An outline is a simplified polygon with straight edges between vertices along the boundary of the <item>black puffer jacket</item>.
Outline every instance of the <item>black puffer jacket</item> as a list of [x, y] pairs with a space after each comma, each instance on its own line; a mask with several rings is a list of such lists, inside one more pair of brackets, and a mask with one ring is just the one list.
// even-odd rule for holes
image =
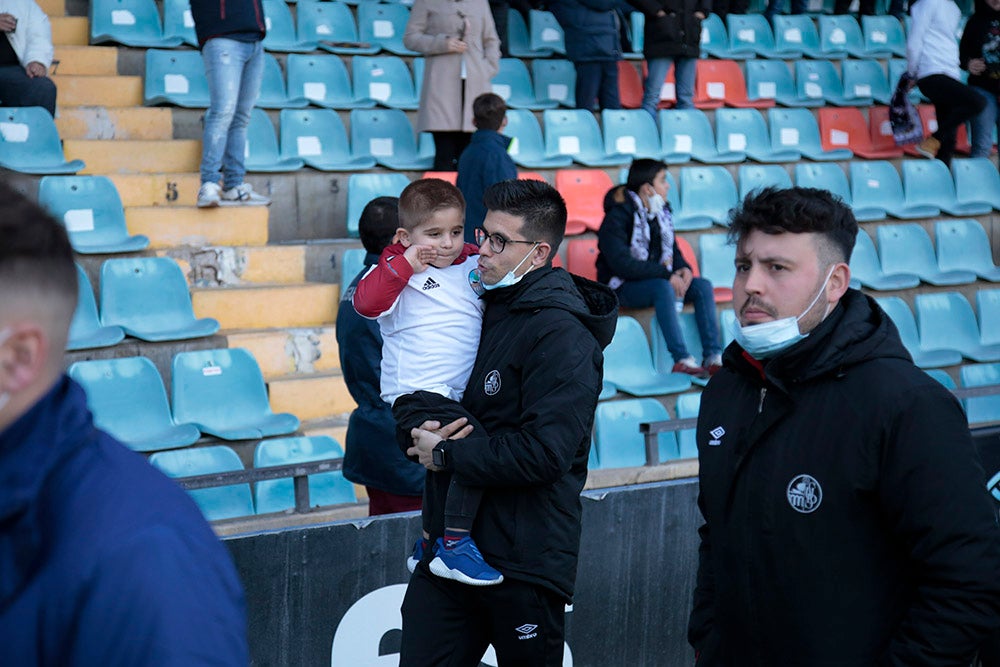
[[726, 349], [723, 370], [712, 378], [703, 395], [697, 429], [700, 464], [700, 504], [705, 520], [689, 639], [701, 656], [698, 667], [916, 667], [968, 665], [980, 640], [1000, 623], [1000, 533], [960, 404], [940, 384], [913, 365], [891, 321], [870, 297], [850, 289], [831, 315], [807, 337], [760, 367], [735, 342]]
[[[707, 17], [712, 7], [712, 0], [627, 0], [643, 13], [645, 19], [643, 52], [646, 59], [670, 57], [683, 57], [696, 58], [700, 57], [701, 26], [702, 20], [694, 15], [698, 11]], [[656, 16], [661, 9], [666, 13], [661, 17]]]
[[261, 39], [265, 38], [266, 30], [265, 18], [261, 0], [190, 0], [191, 10], [199, 45], [203, 46], [208, 39], [235, 33], [259, 33]]
[[997, 95], [1000, 94], [1000, 12], [994, 10], [983, 0], [975, 0], [975, 11], [969, 18], [964, 28], [960, 44], [960, 66], [967, 71], [969, 61], [973, 59], [982, 59], [986, 61], [987, 68], [985, 72], [977, 75], [970, 74], [967, 83]]
[[566, 57], [573, 62], [616, 61], [621, 59], [622, 53], [619, 16], [617, 12], [618, 0], [551, 0], [547, 5], [565, 32]]

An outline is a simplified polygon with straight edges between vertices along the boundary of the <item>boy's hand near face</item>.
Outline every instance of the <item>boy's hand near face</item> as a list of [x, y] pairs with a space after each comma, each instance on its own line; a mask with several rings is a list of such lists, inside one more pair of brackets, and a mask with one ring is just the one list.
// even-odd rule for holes
[[430, 246], [426, 245], [411, 245], [405, 251], [404, 256], [410, 264], [413, 269], [414, 273], [419, 273], [425, 270], [438, 256], [437, 250]]

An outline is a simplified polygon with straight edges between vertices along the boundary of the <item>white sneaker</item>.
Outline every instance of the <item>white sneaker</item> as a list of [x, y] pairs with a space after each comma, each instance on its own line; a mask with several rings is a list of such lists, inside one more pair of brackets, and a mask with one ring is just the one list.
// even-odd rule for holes
[[271, 201], [268, 197], [259, 194], [255, 192], [249, 183], [245, 182], [235, 187], [221, 192], [221, 197], [223, 205], [241, 205], [264, 206], [270, 205]]
[[197, 200], [197, 206], [200, 208], [205, 208], [218, 207], [220, 204], [220, 198], [221, 188], [219, 184], [211, 182], [203, 182], [199, 190]]

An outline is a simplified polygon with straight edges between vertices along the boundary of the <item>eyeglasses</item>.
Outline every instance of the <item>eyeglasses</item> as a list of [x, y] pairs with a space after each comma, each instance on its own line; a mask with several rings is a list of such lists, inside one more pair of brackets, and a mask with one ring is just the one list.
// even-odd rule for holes
[[503, 252], [507, 243], [537, 244], [539, 241], [507, 239], [497, 234], [491, 234], [481, 227], [476, 227], [474, 234], [475, 242], [481, 248], [485, 242], [489, 241], [491, 251], [498, 254]]

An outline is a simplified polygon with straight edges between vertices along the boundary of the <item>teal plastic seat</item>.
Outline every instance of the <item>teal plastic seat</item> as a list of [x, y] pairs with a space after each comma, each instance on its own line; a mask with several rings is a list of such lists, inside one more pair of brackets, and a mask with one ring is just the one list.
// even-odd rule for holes
[[153, 363], [145, 357], [128, 357], [76, 362], [69, 367], [67, 374], [83, 387], [87, 395], [87, 404], [93, 414], [95, 425], [136, 451], [147, 452], [188, 446], [195, 443], [201, 435], [197, 428], [190, 424], [177, 424], [171, 415], [162, 378]]
[[[257, 445], [254, 455], [254, 467], [258, 468], [339, 458], [343, 458], [343, 451], [338, 442], [328, 436], [312, 436], [264, 440]], [[309, 475], [308, 482], [310, 506], [315, 507], [357, 502], [354, 488], [340, 470]], [[294, 479], [290, 478], [258, 481], [255, 486], [254, 497], [257, 514], [286, 511], [295, 507]]]
[[822, 99], [835, 106], [860, 106], [867, 107], [873, 104], [872, 95], [858, 96], [853, 90], [845, 91], [842, 81], [835, 69], [832, 62], [824, 60], [809, 61], [801, 60], [796, 63], [796, 81], [797, 91], [800, 98]]
[[273, 126], [265, 111], [254, 107], [251, 113], [251, 117], [247, 137], [247, 149], [245, 155], [245, 167], [248, 172], [271, 173], [295, 171], [302, 168], [305, 163], [301, 158], [280, 157], [278, 140]]
[[[681, 394], [677, 397], [676, 408], [678, 419], [697, 418], [700, 408], [701, 392]], [[692, 428], [678, 431], [677, 436], [680, 458], [697, 458], [698, 454], [696, 438], [696, 429]]]
[[876, 301], [894, 323], [899, 333], [901, 341], [917, 366], [923, 369], [949, 366], [962, 363], [962, 354], [956, 350], [946, 349], [929, 349], [922, 344], [914, 315], [904, 300], [898, 297], [877, 297]]
[[367, 254], [365, 248], [352, 248], [344, 251], [341, 257], [341, 275], [340, 273], [341, 294], [343, 295], [355, 278], [364, 268], [364, 261]]
[[792, 188], [792, 181], [784, 167], [777, 165], [741, 165], [738, 169], [739, 191], [740, 200], [744, 199], [750, 192], [767, 187]]
[[123, 206], [115, 185], [109, 178], [102, 176], [45, 176], [40, 180], [38, 198], [41, 205], [65, 225], [74, 250], [81, 254], [107, 254], [141, 251], [149, 246], [149, 238], [142, 235], [128, 235]]
[[893, 16], [884, 15], [880, 16], [861, 16], [861, 22], [865, 52], [868, 58], [888, 59], [894, 56], [905, 58], [906, 54], [906, 40], [901, 23]]
[[508, 9], [508, 51], [511, 56], [517, 58], [540, 58], [553, 55], [550, 49], [533, 49], [530, 42], [530, 37], [527, 24], [521, 13], [514, 9]]
[[375, 54], [381, 49], [379, 43], [362, 42], [359, 36], [353, 13], [347, 5], [341, 2], [303, 2], [296, 5], [297, 34], [300, 39], [314, 41], [320, 49], [337, 54]]
[[746, 159], [746, 154], [740, 151], [720, 150], [716, 145], [715, 137], [707, 117], [703, 111], [696, 109], [678, 110], [659, 110], [660, 144], [665, 155], [677, 157], [689, 156], [700, 163], [717, 164], [741, 162]]
[[702, 22], [700, 40], [700, 46], [702, 53], [714, 58], [736, 60], [745, 60], [755, 57], [755, 50], [745, 43], [734, 39], [731, 33], [727, 34], [727, 30], [719, 16], [713, 13], [708, 15]]
[[359, 171], [369, 169], [375, 166], [375, 159], [369, 155], [358, 155], [351, 152], [346, 131], [338, 114], [330, 109], [313, 109], [293, 110], [287, 109], [280, 112], [281, 139], [281, 156], [286, 159], [301, 159], [309, 166], [320, 171]]
[[735, 329], [738, 325], [737, 319], [733, 309], [725, 309], [720, 312], [720, 331], [723, 342], [723, 350], [733, 342]]
[[802, 57], [802, 52], [797, 49], [786, 48], [780, 51], [776, 46], [772, 29], [766, 18], [760, 14], [728, 14], [726, 18], [729, 38], [729, 45], [731, 52], [750, 53], [743, 58], [753, 58], [755, 54], [765, 58], [794, 60]]
[[84, 168], [85, 164], [79, 159], [66, 162], [57, 128], [51, 115], [43, 107], [0, 107], [0, 168], [28, 174], [72, 174]]
[[727, 226], [729, 211], [739, 201], [735, 182], [727, 169], [720, 166], [704, 166], [702, 167], [683, 167], [680, 172], [680, 188], [681, 205], [680, 210], [675, 212], [674, 221], [676, 229], [681, 230], [708, 229], [714, 224]]
[[980, 362], [991, 362], [1000, 361], [1000, 344], [983, 344], [981, 334], [981, 330], [969, 301], [962, 294], [955, 292], [917, 294], [914, 299], [916, 316], [922, 345], [927, 348], [959, 351], [963, 357]]
[[953, 216], [983, 215], [992, 212], [992, 206], [986, 202], [977, 202], [959, 203], [951, 173], [945, 164], [937, 160], [903, 160], [902, 165], [902, 172], [905, 200], [908, 205], [915, 206], [925, 205], [935, 207]]
[[605, 378], [620, 390], [635, 396], [654, 396], [685, 391], [691, 386], [691, 376], [678, 373], [661, 373], [655, 370], [652, 360], [650, 346], [643, 328], [634, 318], [619, 315], [616, 331], [612, 341], [605, 351]]
[[773, 28], [776, 49], [780, 51], [798, 51], [811, 58], [827, 58], [820, 45], [819, 36], [816, 26], [811, 17], [804, 15], [775, 15], [773, 21]]
[[973, 283], [978, 278], [974, 272], [961, 270], [943, 271], [939, 268], [931, 240], [924, 228], [916, 223], [903, 223], [905, 224], [881, 225], [877, 231], [881, 264], [885, 273], [909, 273], [919, 276], [921, 280], [938, 286], [947, 286]]
[[261, 0], [265, 16], [266, 34], [263, 40], [263, 46], [265, 50], [273, 52], [308, 52], [317, 49], [317, 39], [300, 39], [296, 33], [296, 26], [287, 3], [283, 0]]
[[72, 351], [113, 346], [122, 341], [126, 335], [120, 326], [105, 326], [101, 324], [95, 296], [87, 275], [77, 264], [78, 300], [70, 326], [67, 347], [67, 351]]
[[404, 56], [415, 56], [420, 54], [407, 48], [403, 44], [403, 38], [410, 11], [406, 5], [400, 4], [384, 4], [372, 2], [362, 2], [358, 7], [357, 15], [359, 36], [361, 42], [379, 45], [382, 50], [386, 50], [394, 54]]
[[[1000, 421], [1000, 394], [978, 397], [970, 397], [963, 400], [969, 424], [982, 424], [988, 422]], [[1000, 364], [991, 363], [963, 365], [959, 370], [960, 380], [962, 387], [976, 387], [1000, 384]], [[990, 486], [995, 487], [1000, 480], [1000, 472]], [[993, 488], [994, 495], [1000, 500], [1000, 494]]]
[[820, 45], [825, 58], [842, 60], [850, 56], [857, 58], [863, 58], [870, 57], [864, 44], [861, 28], [853, 15], [822, 15], [817, 18], [820, 38]]
[[627, 109], [616, 110], [604, 109], [601, 114], [601, 121], [604, 139], [604, 153], [609, 154], [619, 153], [629, 155], [635, 158], [646, 158], [661, 159], [670, 164], [689, 161], [690, 156], [686, 154], [676, 154], [664, 155], [661, 149], [659, 135], [653, 118], [642, 109], [627, 110]]
[[89, 4], [90, 44], [117, 43], [134, 47], [160, 47], [171, 48], [181, 45], [183, 41], [182, 37], [165, 36], [157, 7], [153, 0], [92, 0]]
[[857, 279], [863, 286], [876, 290], [886, 291], [908, 289], [916, 287], [920, 284], [920, 278], [916, 275], [909, 273], [900, 273], [888, 274], [884, 271], [873, 242], [867, 233], [863, 229], [859, 229], [850, 262], [852, 280]]
[[309, 102], [305, 97], [295, 97], [289, 96], [281, 68], [273, 55], [269, 53], [264, 53], [264, 69], [260, 92], [255, 106], [270, 109], [301, 108], [308, 106]]
[[599, 402], [600, 401], [608, 400], [618, 394], [616, 386], [612, 383], [604, 380], [598, 397]]
[[163, 30], [164, 38], [170, 40], [180, 39], [185, 44], [192, 46], [199, 46], [195, 30], [195, 25], [191, 12], [189, 0], [164, 0], [163, 7]]
[[546, 51], [565, 56], [565, 36], [562, 27], [550, 11], [531, 9], [529, 13], [528, 25], [529, 31], [529, 48], [533, 51]]
[[[655, 314], [650, 323], [652, 356], [654, 367], [659, 373], [670, 373], [675, 362], [667, 346]], [[678, 321], [687, 352], [697, 360], [702, 360], [705, 356], [694, 312], [683, 312], [678, 314]], [[691, 377], [692, 384], [704, 386], [709, 382], [707, 378]]]
[[906, 204], [899, 175], [894, 166], [889, 161], [861, 161], [855, 160], [850, 163], [850, 176], [852, 192], [852, 205], [857, 208], [869, 208], [885, 211], [894, 217], [902, 219], [917, 219], [937, 216], [939, 212], [937, 208], [925, 205], [911, 206]]
[[417, 109], [419, 100], [416, 94], [410, 70], [398, 56], [385, 55], [381, 56], [355, 56], [352, 60], [352, 75], [356, 97], [367, 96], [383, 106], [396, 109], [413, 110]]
[[[639, 432], [639, 424], [670, 420], [670, 416], [666, 409], [658, 400], [650, 398], [616, 400], [599, 403], [595, 415], [595, 443], [600, 468], [607, 469], [644, 466], [646, 461], [644, 436]], [[677, 459], [679, 454], [675, 433], [669, 431], [658, 434], [659, 463]]]
[[533, 113], [527, 110], [509, 109], [507, 113], [507, 125], [503, 133], [512, 139], [508, 152], [514, 162], [520, 166], [531, 169], [544, 168], [557, 168], [569, 166], [573, 161], [572, 157], [565, 155], [546, 155], [541, 129]]
[[978, 221], [969, 219], [942, 220], [935, 223], [935, 236], [939, 269], [943, 271], [971, 271], [983, 279], [993, 282], [1000, 282], [1000, 269], [993, 262], [990, 241], [985, 231]]
[[798, 162], [801, 158], [801, 152], [791, 148], [774, 148], [764, 118], [757, 109], [718, 109], [715, 114], [717, 145], [734, 152], [743, 152], [754, 161], [768, 163]]
[[1000, 343], [1000, 289], [981, 289], [976, 292], [976, 307], [978, 315], [981, 342], [985, 345], [995, 345]]
[[[151, 464], [169, 477], [178, 478], [209, 474], [245, 470], [236, 452], [228, 447], [219, 445], [218, 446], [200, 447], [154, 453], [148, 460]], [[255, 514], [249, 483], [243, 483], [188, 491], [208, 521], [212, 521], [249, 516]]]
[[545, 139], [546, 157], [569, 156], [574, 161], [589, 167], [619, 166], [630, 162], [630, 156], [622, 153], [605, 153], [600, 129], [592, 112], [588, 110], [558, 110], [547, 110], [543, 112], [543, 121], [545, 129]]
[[190, 108], [205, 108], [209, 107], [210, 97], [201, 53], [197, 51], [164, 50], [150, 49], [146, 51], [144, 86], [144, 105], [149, 106], [165, 104]]
[[953, 391], [957, 386], [954, 380], [946, 371], [939, 369], [925, 369], [926, 374], [935, 379], [946, 388]]
[[893, 92], [889, 87], [887, 78], [881, 64], [877, 60], [866, 59], [864, 60], [844, 60], [841, 64], [841, 72], [844, 91], [858, 98], [870, 97], [880, 104], [889, 105]]
[[575, 106], [575, 70], [573, 64], [566, 60], [550, 59], [534, 59], [532, 63], [532, 75], [536, 97], [541, 103], [556, 102], [559, 106], [571, 108]]
[[702, 277], [708, 280], [712, 283], [716, 301], [732, 301], [732, 288], [735, 278], [735, 245], [729, 242], [726, 234], [701, 234], [698, 241], [699, 265]]
[[433, 155], [423, 157], [418, 151], [417, 139], [414, 135], [413, 128], [404, 111], [397, 109], [355, 109], [350, 112], [351, 144], [355, 156], [373, 157], [378, 164], [390, 169], [402, 171], [425, 171], [431, 168], [433, 161]]
[[[815, 164], [801, 162], [795, 166], [795, 181], [797, 186], [827, 190], [850, 206], [852, 205], [852, 198], [847, 177], [840, 165], [829, 163], [821, 163]], [[886, 212], [878, 209], [870, 211], [854, 210], [855, 219], [861, 220], [884, 219]]]
[[299, 420], [293, 414], [272, 412], [260, 367], [249, 351], [239, 348], [179, 352], [173, 357], [171, 401], [175, 420], [181, 423], [193, 423], [203, 433], [227, 440], [243, 440], [290, 434], [299, 428]]
[[502, 97], [509, 108], [536, 109], [551, 109], [559, 106], [559, 101], [548, 99], [539, 99], [536, 93], [526, 66], [519, 58], [501, 58], [498, 71], [491, 81], [492, 92]]
[[359, 238], [359, 221], [364, 208], [371, 200], [381, 196], [391, 196], [398, 197], [402, 191], [410, 182], [404, 173], [368, 173], [366, 174], [352, 174], [348, 181], [347, 206], [347, 228], [348, 236], [352, 238]]
[[956, 196], [956, 201], [960, 204], [977, 204], [983, 202], [987, 203], [995, 209], [1000, 211], [1000, 174], [989, 158], [981, 158], [953, 159], [951, 163], [951, 170], [954, 177]]
[[771, 142], [774, 150], [795, 150], [811, 160], [818, 161], [850, 160], [854, 153], [848, 148], [828, 150], [823, 149], [816, 117], [807, 109], [787, 109], [773, 108], [768, 111]]
[[[908, 61], [904, 58], [893, 58], [889, 60], [888, 71], [888, 80], [890, 88], [894, 91], [902, 74], [906, 72], [908, 68]], [[914, 86], [909, 93], [909, 97], [914, 104], [925, 102], [929, 102], [929, 99], [923, 95], [918, 86]]]
[[774, 99], [779, 104], [786, 107], [819, 107], [824, 105], [823, 97], [800, 97], [791, 71], [784, 61], [756, 59], [746, 62], [746, 81], [749, 100]]
[[629, 15], [629, 23], [631, 30], [631, 38], [633, 53], [624, 55], [626, 58], [633, 57], [640, 60], [644, 58], [643, 54], [644, 44], [644, 29], [645, 19], [644, 14], [640, 11], [632, 11]]
[[134, 258], [105, 260], [101, 268], [101, 318], [103, 325], [120, 325], [128, 335], [148, 341], [179, 340], [211, 336], [219, 330], [219, 322], [212, 318], [195, 318], [188, 286], [184, 275], [176, 261], [168, 257], [138, 257]]

